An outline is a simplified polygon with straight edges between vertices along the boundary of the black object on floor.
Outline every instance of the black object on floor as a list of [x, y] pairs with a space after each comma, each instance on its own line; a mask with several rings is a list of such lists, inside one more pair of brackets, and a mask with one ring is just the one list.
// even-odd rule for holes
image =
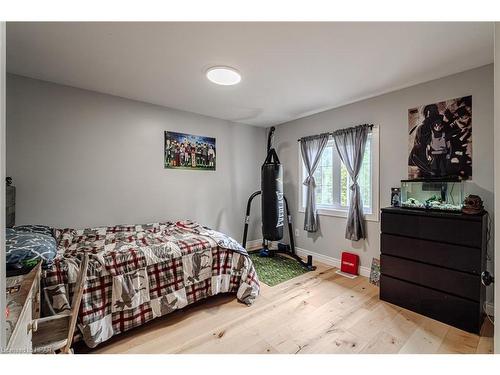
[[[271, 256], [275, 253], [282, 253], [291, 257], [301, 264], [306, 270], [313, 270], [317, 268], [312, 265], [312, 256], [308, 255], [306, 262], [295, 253], [295, 247], [293, 235], [292, 219], [290, 213], [287, 200], [283, 193], [283, 168], [276, 152], [272, 145], [272, 139], [275, 128], [271, 127], [268, 137], [267, 150], [267, 155], [264, 163], [261, 168], [261, 190], [253, 193], [248, 200], [247, 205], [242, 245], [246, 249], [246, 244], [252, 199], [261, 194], [262, 220], [262, 233], [263, 243], [260, 252], [262, 256]], [[278, 249], [269, 249], [269, 242], [274, 241], [278, 241], [283, 238], [285, 215], [285, 208], [288, 225], [289, 246], [278, 246]]]

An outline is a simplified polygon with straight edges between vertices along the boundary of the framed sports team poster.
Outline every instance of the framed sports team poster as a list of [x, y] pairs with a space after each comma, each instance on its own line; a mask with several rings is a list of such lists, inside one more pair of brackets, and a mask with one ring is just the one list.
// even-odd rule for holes
[[175, 169], [202, 170], [216, 170], [216, 139], [210, 137], [166, 131], [164, 133], [164, 168]]

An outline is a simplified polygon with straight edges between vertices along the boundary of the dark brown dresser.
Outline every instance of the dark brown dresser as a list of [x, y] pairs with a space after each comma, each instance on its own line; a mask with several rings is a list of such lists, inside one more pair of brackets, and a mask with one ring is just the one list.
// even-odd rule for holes
[[15, 187], [7, 184], [6, 189], [6, 227], [13, 227], [15, 224], [15, 212], [16, 192]]
[[380, 299], [400, 306], [467, 331], [475, 333], [479, 333], [485, 316], [483, 310], [485, 295], [485, 288], [480, 277], [482, 271], [486, 269], [487, 223], [487, 215], [466, 215], [459, 213], [447, 213], [390, 207], [382, 209], [381, 220], [381, 262]]

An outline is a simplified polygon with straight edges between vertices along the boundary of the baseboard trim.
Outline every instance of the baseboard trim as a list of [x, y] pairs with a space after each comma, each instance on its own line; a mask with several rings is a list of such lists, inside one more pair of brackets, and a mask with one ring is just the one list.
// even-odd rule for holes
[[486, 314], [493, 317], [494, 315], [494, 304], [490, 302], [486, 302], [484, 307]]
[[[341, 261], [339, 259], [321, 254], [305, 249], [296, 246], [296, 254], [302, 257], [306, 257], [310, 254], [313, 258], [313, 265], [315, 260], [320, 262], [340, 269]], [[262, 239], [256, 239], [258, 240], [248, 241], [247, 244], [247, 250], [254, 250], [260, 248], [262, 245]], [[494, 317], [494, 304], [490, 302], [486, 302], [484, 308], [485, 312], [490, 316]], [[364, 266], [360, 266], [359, 271], [361, 276], [369, 277], [370, 275], [371, 269]]]
[[[302, 257], [306, 257], [310, 254], [313, 258], [313, 265], [315, 259], [320, 262], [340, 269], [341, 261], [339, 259], [321, 254], [304, 249], [299, 247], [295, 247], [296, 253]], [[246, 249], [251, 251], [260, 248], [262, 245], [262, 239], [256, 239], [258, 240], [247, 241]], [[359, 271], [361, 276], [370, 277], [370, 268], [362, 266], [360, 266]], [[271, 248], [276, 244], [272, 241]]]
[[[315, 259], [320, 262], [340, 269], [341, 263], [340, 259], [313, 252], [296, 246], [296, 251], [297, 255], [301, 256], [305, 256], [310, 255], [313, 257], [313, 264]], [[369, 277], [371, 269], [364, 266], [360, 266], [359, 271], [361, 276]]]
[[259, 248], [262, 246], [262, 239], [256, 239], [258, 240], [247, 241], [246, 245], [246, 249], [251, 251]]
[[[320, 262], [340, 269], [341, 261], [339, 259], [321, 254], [302, 248], [296, 247], [296, 254], [302, 257], [306, 257], [310, 254], [313, 258], [313, 265], [315, 260]], [[254, 250], [260, 248], [262, 245], [262, 239], [256, 239], [258, 240], [248, 241], [247, 244], [247, 250]], [[494, 317], [494, 304], [490, 302], [486, 302], [484, 308], [485, 312], [490, 316]], [[370, 275], [371, 269], [364, 266], [360, 266], [359, 271], [361, 276], [369, 277]]]

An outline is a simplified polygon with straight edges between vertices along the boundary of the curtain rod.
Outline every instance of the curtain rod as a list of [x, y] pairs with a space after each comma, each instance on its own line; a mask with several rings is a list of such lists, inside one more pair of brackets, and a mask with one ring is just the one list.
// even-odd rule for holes
[[374, 125], [372, 124], [364, 124], [356, 126], [342, 129], [335, 130], [337, 131], [323, 133], [315, 135], [301, 137], [301, 138], [297, 140], [299, 142], [305, 140], [309, 140], [317, 138], [319, 138], [325, 135], [332, 136], [337, 132], [345, 131], [354, 129], [361, 126], [366, 126], [372, 129]]

